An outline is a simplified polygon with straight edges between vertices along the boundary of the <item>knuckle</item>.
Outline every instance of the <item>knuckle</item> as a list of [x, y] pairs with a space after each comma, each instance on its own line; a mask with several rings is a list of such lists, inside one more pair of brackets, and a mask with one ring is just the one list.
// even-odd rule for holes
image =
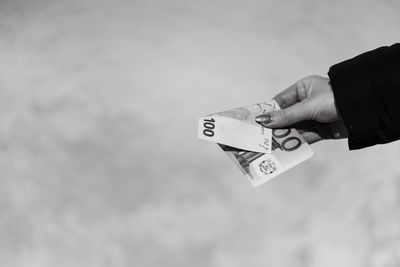
[[297, 84], [296, 88], [297, 100], [300, 102], [307, 98], [307, 83], [306, 79], [300, 80]]
[[281, 121], [285, 123], [288, 121], [288, 114], [287, 109], [282, 109], [280, 113]]
[[288, 106], [288, 104], [286, 100], [282, 97], [279, 95], [278, 95], [274, 97], [274, 99], [278, 104], [281, 108], [284, 108]]

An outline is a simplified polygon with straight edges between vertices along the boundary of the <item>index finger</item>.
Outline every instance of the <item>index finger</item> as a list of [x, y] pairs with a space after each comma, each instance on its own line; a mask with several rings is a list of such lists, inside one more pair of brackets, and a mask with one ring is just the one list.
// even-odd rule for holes
[[282, 109], [290, 106], [300, 101], [298, 97], [298, 82], [296, 82], [272, 98], [275, 100]]

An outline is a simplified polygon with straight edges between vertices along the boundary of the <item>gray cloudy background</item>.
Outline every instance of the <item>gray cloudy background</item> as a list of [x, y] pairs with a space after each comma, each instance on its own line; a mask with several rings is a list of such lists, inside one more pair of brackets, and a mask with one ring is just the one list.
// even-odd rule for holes
[[216, 145], [198, 140], [196, 136], [197, 118], [202, 115], [266, 100], [298, 79], [311, 74], [325, 75], [331, 65], [371, 49], [399, 41], [400, 1], [295, 1], [251, 0], [233, 1], [81, 0], [0, 0], [0, 266], [8, 267], [189, 266], [232, 267], [252, 266], [341, 267], [400, 267], [400, 190], [399, 143], [348, 152], [346, 141], [323, 142], [312, 146], [316, 153], [312, 159], [255, 190]]

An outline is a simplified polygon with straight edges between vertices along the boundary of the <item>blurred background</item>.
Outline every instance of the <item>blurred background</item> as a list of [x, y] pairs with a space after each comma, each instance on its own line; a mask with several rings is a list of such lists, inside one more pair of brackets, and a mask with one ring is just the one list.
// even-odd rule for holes
[[315, 157], [254, 190], [231, 161], [215, 144], [197, 140], [197, 120], [199, 116], [267, 100], [297, 80], [310, 74], [325, 75], [331, 65], [372, 49], [399, 41], [400, 2], [392, 0], [367, 1], [249, 0], [180, 1], [72, 0], [0, 0], [0, 267], [181, 266], [240, 267], [244, 266], [349, 267], [400, 267], [400, 166], [396, 163], [400, 156], [400, 145], [396, 143], [349, 152], [346, 141], [327, 141], [313, 145]]

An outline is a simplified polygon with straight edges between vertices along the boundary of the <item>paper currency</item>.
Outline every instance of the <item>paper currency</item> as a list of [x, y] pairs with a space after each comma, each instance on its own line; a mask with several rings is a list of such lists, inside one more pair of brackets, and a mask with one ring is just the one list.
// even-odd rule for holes
[[[253, 135], [242, 136], [235, 142], [230, 139], [224, 139], [225, 130], [218, 133], [221, 135], [213, 140], [218, 140], [218, 144], [239, 168], [253, 186], [256, 187], [275, 177], [291, 168], [308, 159], [313, 155], [313, 152], [305, 141], [295, 129], [275, 129], [271, 130], [266, 128], [271, 134], [270, 141], [270, 146], [266, 153], [255, 150], [253, 146], [247, 146], [250, 142], [240, 144], [240, 146], [232, 144], [241, 143], [238, 140], [243, 140], [252, 139]], [[278, 105], [275, 101], [261, 103], [264, 108], [261, 113], [280, 109]], [[260, 103], [253, 106], [244, 108], [246, 110], [259, 110], [255, 106], [259, 107]], [[259, 114], [253, 116], [247, 113], [247, 117], [252, 119]], [[230, 133], [230, 138], [234, 138], [235, 134], [240, 134], [239, 133]], [[225, 129], [229, 129], [229, 126], [225, 126]], [[229, 144], [223, 141], [229, 140]]]
[[272, 131], [255, 122], [255, 117], [275, 109], [273, 105], [277, 105], [275, 101], [271, 101], [249, 106], [226, 111], [206, 116], [199, 119], [198, 133], [198, 137], [205, 140], [251, 151], [263, 153], [271, 153], [272, 143]]

